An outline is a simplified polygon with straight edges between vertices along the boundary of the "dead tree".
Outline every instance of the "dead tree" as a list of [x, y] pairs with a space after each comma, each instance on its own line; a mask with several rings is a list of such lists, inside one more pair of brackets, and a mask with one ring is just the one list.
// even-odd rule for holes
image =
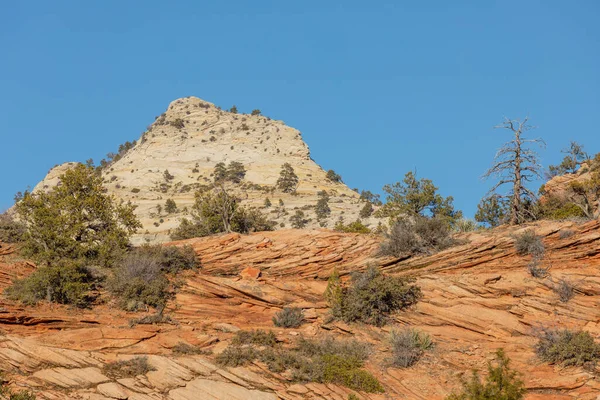
[[542, 178], [540, 173], [542, 169], [536, 152], [530, 148], [533, 143], [545, 147], [545, 142], [541, 139], [525, 139], [524, 133], [535, 128], [528, 124], [528, 117], [521, 121], [505, 118], [502, 124], [494, 127], [509, 130], [514, 138], [502, 146], [495, 155], [493, 166], [484, 174], [484, 178], [496, 177], [500, 180], [489, 190], [488, 195], [494, 193], [501, 187], [505, 185], [510, 185], [510, 190], [505, 194], [496, 194], [501, 198], [506, 199], [510, 206], [508, 215], [510, 225], [520, 224], [533, 215], [530, 206], [536, 199], [536, 195], [525, 186], [535, 178]]

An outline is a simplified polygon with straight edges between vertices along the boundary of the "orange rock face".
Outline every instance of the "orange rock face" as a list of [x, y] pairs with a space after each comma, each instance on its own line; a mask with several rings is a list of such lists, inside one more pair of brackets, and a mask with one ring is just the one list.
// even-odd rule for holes
[[[237, 329], [272, 329], [283, 343], [292, 343], [297, 336], [313, 337], [326, 334], [369, 342], [374, 348], [367, 367], [387, 389], [384, 395], [358, 393], [360, 399], [442, 399], [460, 386], [460, 376], [474, 368], [483, 370], [497, 348], [504, 348], [516, 370], [522, 373], [528, 392], [527, 399], [596, 399], [600, 394], [600, 386], [592, 371], [574, 367], [564, 368], [539, 362], [533, 351], [538, 331], [544, 327], [563, 327], [586, 330], [600, 340], [600, 224], [594, 221], [580, 226], [573, 223], [546, 223], [463, 234], [466, 243], [434, 255], [399, 259], [375, 257], [381, 240], [375, 236], [339, 233], [322, 230], [287, 230], [240, 235], [235, 234], [176, 242], [171, 245], [191, 244], [200, 256], [202, 267], [198, 272], [185, 271], [179, 278], [185, 281], [165, 311], [177, 322], [170, 324], [128, 326], [128, 321], [141, 315], [121, 311], [107, 303], [85, 311], [47, 304], [31, 307], [20, 306], [4, 299], [0, 300], [0, 369], [5, 371], [13, 386], [32, 388], [40, 398], [221, 399], [346, 399], [352, 391], [337, 385], [293, 382], [259, 364], [225, 369], [216, 366], [213, 355], [176, 355], [171, 349], [182, 341], [217, 353], [223, 350]], [[343, 278], [373, 263], [381, 266], [386, 273], [413, 277], [424, 293], [422, 300], [411, 309], [394, 314], [392, 323], [382, 328], [329, 321], [327, 306], [323, 298], [327, 278], [335, 267]], [[389, 331], [409, 326], [430, 334], [436, 344], [416, 365], [406, 369], [390, 367]], [[531, 256], [520, 256], [515, 252], [513, 235], [525, 229], [534, 229], [542, 236], [547, 252], [542, 264], [551, 274], [542, 279], [532, 277], [526, 269]], [[114, 380], [101, 373], [104, 363], [131, 357], [145, 354], [155, 370], [134, 378]], [[284, 305], [303, 308], [306, 323], [294, 330], [273, 327], [272, 318]], [[13, 263], [7, 255], [0, 263], [0, 288], [33, 269], [30, 265]], [[572, 282], [576, 294], [569, 302], [561, 302], [554, 289], [561, 278]], [[243, 272], [255, 277], [260, 272], [260, 279], [239, 279]]]
[[261, 273], [260, 269], [252, 267], [247, 267], [241, 271], [240, 276], [244, 279], [252, 279], [256, 280], [260, 277]]

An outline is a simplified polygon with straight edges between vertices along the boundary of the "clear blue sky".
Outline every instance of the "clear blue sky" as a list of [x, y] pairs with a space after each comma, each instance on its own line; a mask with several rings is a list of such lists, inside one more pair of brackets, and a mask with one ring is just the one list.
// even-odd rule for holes
[[590, 153], [600, 152], [600, 2], [596, 1], [341, 1], [102, 1], [15, 1], [2, 3], [0, 82], [0, 210], [11, 206], [14, 193], [36, 184], [53, 165], [67, 161], [98, 160], [127, 140], [135, 140], [172, 99], [193, 95], [227, 108], [234, 104], [245, 113], [255, 108], [302, 131], [316, 161], [326, 169], [334, 168], [349, 186], [379, 192], [384, 184], [399, 181], [407, 171], [417, 169], [419, 176], [432, 179], [444, 195], [454, 195], [456, 206], [472, 217], [478, 202], [492, 183], [480, 180], [499, 145], [510, 138], [491, 128], [505, 117], [520, 118], [528, 114], [549, 147], [541, 154], [544, 165], [560, 161], [560, 149], [574, 139], [584, 144]]

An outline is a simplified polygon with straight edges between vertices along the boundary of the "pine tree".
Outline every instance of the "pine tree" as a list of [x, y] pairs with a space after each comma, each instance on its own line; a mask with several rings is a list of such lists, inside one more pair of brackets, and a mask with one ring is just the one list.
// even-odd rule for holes
[[331, 214], [331, 210], [329, 206], [329, 194], [325, 191], [319, 191], [318, 194], [318, 199], [317, 203], [315, 207], [315, 211], [318, 221], [321, 222], [325, 219]]
[[225, 164], [226, 163], [220, 162], [215, 165], [213, 172], [213, 178], [215, 183], [222, 182], [226, 179], [227, 175], [227, 170]]
[[60, 184], [48, 192], [25, 193], [16, 204], [16, 210], [26, 227], [25, 240], [25, 249], [28, 254], [39, 260], [49, 263], [63, 259], [97, 261], [102, 264], [109, 265], [119, 253], [129, 246], [129, 238], [141, 225], [134, 213], [134, 207], [129, 203], [117, 203], [114, 197], [107, 195], [102, 184], [102, 178], [92, 166], [79, 164], [59, 177]]
[[280, 176], [277, 181], [277, 187], [285, 193], [291, 193], [295, 192], [298, 185], [299, 179], [290, 163], [284, 163], [282, 167], [280, 172]]
[[173, 213], [175, 213], [177, 210], [177, 206], [174, 200], [170, 199], [167, 199], [165, 203], [165, 211], [170, 214]]

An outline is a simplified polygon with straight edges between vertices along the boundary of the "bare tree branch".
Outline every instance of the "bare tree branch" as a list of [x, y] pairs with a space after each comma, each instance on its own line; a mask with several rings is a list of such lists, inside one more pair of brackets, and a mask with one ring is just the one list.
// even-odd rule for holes
[[527, 209], [526, 203], [536, 199], [535, 194], [525, 186], [525, 182], [530, 182], [537, 177], [541, 177], [541, 168], [537, 152], [527, 146], [534, 144], [544, 148], [546, 143], [540, 138], [529, 139], [523, 138], [524, 133], [535, 128], [527, 122], [530, 118], [526, 117], [522, 120], [513, 120], [505, 117], [502, 123], [493, 128], [498, 129], [505, 129], [510, 131], [514, 139], [504, 144], [495, 154], [494, 163], [491, 168], [487, 170], [483, 177], [488, 178], [494, 175], [501, 178], [490, 190], [490, 194], [506, 184], [510, 184], [511, 188], [507, 195], [498, 195], [501, 197], [510, 198], [510, 224], [520, 224], [531, 211]]

